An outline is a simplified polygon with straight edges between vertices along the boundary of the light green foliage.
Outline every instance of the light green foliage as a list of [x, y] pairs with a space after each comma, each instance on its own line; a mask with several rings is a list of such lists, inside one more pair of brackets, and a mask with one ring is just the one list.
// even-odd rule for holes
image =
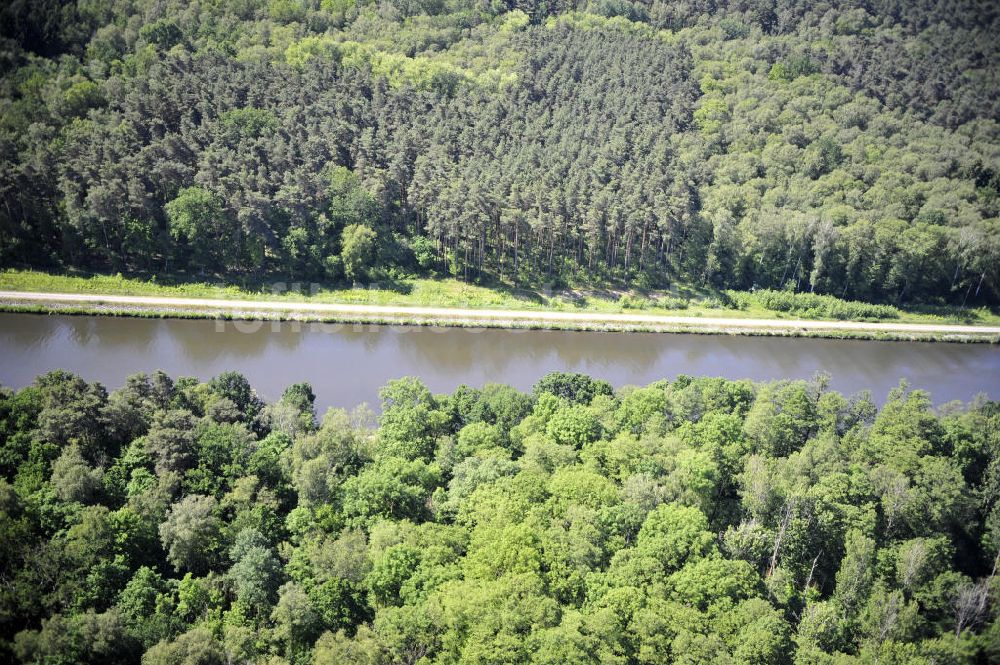
[[882, 320], [899, 318], [900, 310], [894, 306], [847, 301], [827, 295], [762, 289], [751, 292], [727, 292], [728, 296], [733, 299], [736, 306], [744, 308], [754, 304], [771, 311], [787, 312], [807, 318], [822, 318], [843, 320], [864, 319], [877, 319]]
[[218, 591], [212, 587], [209, 579], [203, 578], [195, 578], [189, 573], [182, 578], [178, 584], [176, 615], [180, 620], [189, 623], [195, 623], [206, 617], [209, 611], [218, 607], [220, 600]]
[[440, 471], [433, 465], [428, 465], [419, 460], [409, 461], [396, 457], [387, 457], [344, 482], [342, 493], [345, 515], [362, 523], [381, 518], [401, 519], [408, 518], [420, 519], [427, 511], [427, 500], [440, 478]]
[[321, 620], [306, 592], [293, 581], [281, 586], [279, 599], [270, 617], [275, 625], [275, 639], [284, 644], [286, 657], [290, 660], [297, 660], [308, 654], [312, 645], [316, 641], [321, 625]]
[[158, 573], [147, 567], [142, 567], [137, 570], [118, 596], [117, 605], [122, 621], [129, 631], [145, 648], [149, 648], [171, 633], [175, 623], [169, 612], [171, 608], [169, 588], [166, 582]]
[[658, 387], [636, 388], [622, 395], [620, 404], [615, 414], [616, 425], [620, 428], [638, 434], [648, 430], [656, 432], [667, 428], [669, 420], [669, 401], [664, 390]]
[[719, 611], [727, 611], [738, 601], [758, 595], [761, 584], [759, 576], [746, 561], [733, 561], [722, 559], [711, 558], [689, 563], [668, 578], [671, 596], [675, 601], [690, 603], [702, 610]]
[[836, 590], [835, 597], [846, 612], [854, 612], [864, 601], [868, 594], [875, 575], [875, 544], [873, 540], [856, 531], [848, 532], [845, 548], [845, 554], [836, 576]]
[[236, 597], [236, 601], [244, 612], [253, 615], [267, 614], [268, 610], [276, 600], [278, 587], [281, 581], [281, 565], [265, 538], [258, 531], [251, 529], [245, 529], [237, 535], [229, 554], [233, 564], [227, 573]]
[[[367, 435], [360, 431], [350, 414], [342, 410], [329, 410], [317, 432], [296, 437], [289, 452], [292, 477], [299, 496], [299, 502], [304, 506], [318, 506], [328, 501], [340, 482], [341, 476], [351, 473], [368, 459]], [[281, 465], [281, 459], [273, 461], [276, 465]], [[271, 473], [280, 473], [280, 469], [274, 469]]]
[[717, 485], [719, 478], [719, 468], [711, 452], [688, 449], [679, 450], [674, 459], [675, 466], [663, 484], [665, 491], [677, 502], [694, 506], [705, 512], [713, 508], [717, 492]]
[[773, 456], [786, 456], [801, 447], [812, 432], [815, 426], [815, 400], [809, 395], [810, 387], [804, 382], [769, 385], [758, 395], [753, 407], [748, 414], [744, 426], [744, 431], [755, 444], [757, 450]]
[[679, 569], [688, 561], [695, 561], [715, 552], [714, 535], [708, 531], [708, 522], [704, 514], [697, 508], [682, 506], [678, 504], [663, 504], [649, 513], [638, 535], [636, 547], [638, 551], [644, 555], [658, 560], [667, 572]]
[[159, 529], [161, 539], [168, 558], [176, 570], [187, 570], [198, 571], [204, 569], [212, 560], [213, 550], [217, 547], [221, 521], [216, 514], [217, 503], [211, 496], [191, 495], [182, 499], [171, 507]]
[[913, 591], [928, 583], [935, 577], [946, 571], [951, 556], [950, 545], [946, 538], [917, 538], [904, 542], [900, 546], [896, 563], [896, 574], [897, 580], [901, 587], [908, 591]]
[[79, 446], [70, 444], [53, 464], [51, 480], [59, 497], [65, 501], [88, 502], [100, 488], [103, 474], [102, 470], [92, 468], [87, 464], [82, 455]]
[[384, 648], [368, 626], [362, 625], [353, 637], [348, 637], [342, 629], [335, 634], [328, 632], [323, 634], [316, 643], [313, 659], [314, 665], [340, 665], [344, 664], [359, 665], [380, 665], [385, 662]]
[[803, 651], [814, 649], [819, 652], [834, 653], [841, 650], [848, 637], [843, 633], [842, 614], [840, 608], [834, 603], [830, 601], [816, 601], [808, 603], [802, 612], [797, 634], [799, 648]]
[[203, 494], [220, 495], [225, 487], [225, 479], [239, 478], [247, 467], [252, 447], [252, 437], [243, 424], [224, 423], [220, 424], [203, 422], [196, 428], [194, 435], [197, 441], [197, 456], [200, 464], [184, 473], [184, 485], [189, 492]]
[[315, 396], [309, 383], [298, 383], [291, 386], [285, 390], [280, 401], [270, 407], [267, 415], [271, 418], [271, 429], [285, 434], [293, 439], [301, 432], [312, 432], [316, 427]]
[[469, 578], [486, 580], [498, 578], [506, 575], [537, 574], [541, 571], [542, 559], [539, 537], [531, 525], [522, 523], [503, 526], [481, 525], [474, 531], [469, 554], [466, 559], [466, 574]]
[[618, 489], [611, 481], [599, 474], [577, 468], [562, 468], [555, 471], [550, 478], [546, 488], [556, 502], [566, 505], [583, 506], [597, 509], [603, 506], [611, 506], [617, 503], [619, 499]]
[[368, 557], [368, 543], [364, 532], [359, 530], [346, 529], [335, 538], [329, 536], [302, 544], [301, 552], [307, 553], [311, 566], [310, 574], [318, 581], [322, 582], [331, 579], [339, 579], [354, 583], [360, 582], [371, 568], [371, 562]]
[[578, 612], [572, 611], [564, 614], [558, 626], [538, 632], [533, 649], [531, 662], [540, 665], [555, 665], [568, 662], [595, 665], [600, 662], [599, 637], [593, 634], [593, 628], [587, 625], [585, 616]]
[[577, 404], [561, 407], [550, 416], [546, 425], [546, 433], [557, 443], [561, 445], [570, 445], [578, 448], [598, 437], [600, 432], [600, 424], [595, 414], [587, 407]]
[[224, 262], [232, 249], [228, 246], [232, 241], [232, 229], [224, 212], [222, 201], [215, 195], [202, 187], [193, 186], [181, 190], [176, 197], [163, 207], [169, 221], [169, 231], [176, 240], [186, 242], [191, 248], [192, 262], [197, 265], [217, 266]]
[[695, 111], [694, 116], [696, 122], [703, 135], [708, 136], [718, 133], [721, 129], [724, 123], [728, 118], [728, 108], [725, 102], [720, 99], [706, 99], [699, 108]]
[[467, 457], [477, 452], [484, 451], [499, 447], [503, 441], [500, 429], [480, 421], [471, 423], [460, 430], [457, 435], [457, 454], [463, 457]]
[[365, 270], [370, 264], [374, 257], [375, 245], [377, 237], [375, 231], [368, 227], [357, 224], [353, 224], [344, 228], [341, 238], [342, 247], [341, 257], [344, 273], [349, 280], [356, 280], [365, 275]]
[[222, 114], [220, 118], [223, 127], [243, 138], [256, 138], [266, 133], [275, 131], [277, 124], [277, 119], [271, 110], [248, 107], [232, 109]]
[[737, 662], [761, 665], [787, 661], [791, 651], [791, 628], [780, 612], [762, 599], [753, 598], [742, 602], [731, 612], [723, 616], [721, 622], [725, 629], [721, 631]]
[[400, 589], [414, 571], [420, 559], [420, 551], [415, 547], [404, 544], [398, 544], [387, 549], [375, 563], [371, 571], [366, 578], [366, 584], [371, 591], [374, 603], [380, 605], [399, 604], [399, 595]]
[[67, 616], [56, 614], [42, 623], [41, 630], [23, 631], [14, 636], [13, 651], [22, 662], [43, 662], [58, 665], [72, 665], [82, 663], [129, 662], [135, 659], [137, 646], [125, 632], [117, 612], [96, 613], [91, 610], [86, 612]]
[[869, 640], [877, 644], [890, 641], [902, 643], [911, 642], [917, 633], [920, 609], [915, 599], [908, 602], [902, 590], [888, 591], [884, 589], [875, 589], [861, 614], [860, 627]]
[[[229, 372], [207, 382], [136, 376], [112, 395], [67, 373], [53, 373], [21, 391], [0, 394], [0, 557], [5, 564], [0, 606], [0, 657], [27, 663], [445, 663], [748, 663], [752, 664], [949, 663], [968, 665], [995, 660], [997, 651], [993, 536], [997, 528], [996, 404], [986, 400], [934, 410], [928, 396], [899, 386], [880, 410], [863, 394], [849, 399], [827, 390], [825, 379], [767, 384], [686, 377], [616, 392], [580, 374], [552, 374], [529, 396], [499, 385], [435, 396], [415, 377], [393, 381], [382, 390], [382, 415], [331, 410], [317, 428], [309, 386], [296, 384], [279, 399], [288, 419], [259, 399], [245, 378]], [[92, 423], [76, 418], [75, 409], [103, 415]]]
[[447, 502], [439, 507], [442, 511], [456, 511], [467, 497], [479, 488], [495, 482], [501, 478], [515, 475], [519, 469], [519, 464], [490, 454], [485, 456], [469, 456], [454, 466], [451, 470], [451, 479], [448, 484]]
[[180, 635], [176, 639], [168, 641], [162, 641], [147, 651], [142, 658], [142, 665], [224, 665], [226, 660], [224, 651], [207, 628], [195, 628]]
[[441, 431], [447, 415], [438, 409], [433, 396], [423, 383], [412, 376], [391, 381], [380, 392], [382, 407], [377, 451], [379, 455], [402, 457], [408, 459], [430, 459], [437, 436]]

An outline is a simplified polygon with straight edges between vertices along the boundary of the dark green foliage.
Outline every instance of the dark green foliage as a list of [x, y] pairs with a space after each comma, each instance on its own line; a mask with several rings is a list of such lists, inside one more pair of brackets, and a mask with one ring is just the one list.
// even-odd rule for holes
[[[4, 475], [0, 482], [0, 628], [3, 659], [32, 663], [215, 663], [256, 661], [333, 663], [458, 662], [575, 662], [670, 663], [692, 658], [739, 663], [883, 662], [979, 664], [996, 654], [996, 559], [1000, 544], [1000, 407], [988, 400], [934, 411], [928, 395], [899, 386], [877, 410], [865, 393], [848, 398], [827, 390], [825, 379], [766, 384], [686, 377], [619, 391], [583, 375], [554, 373], [542, 378], [531, 395], [497, 384], [436, 397], [415, 377], [386, 385], [379, 427], [364, 412], [329, 411], [317, 427], [309, 384], [294, 384], [275, 404], [263, 405], [244, 378], [229, 372], [206, 383], [138, 375], [110, 394], [61, 371], [40, 377], [34, 386], [2, 394]], [[82, 426], [40, 427], [73, 404], [118, 416]], [[96, 455], [88, 458], [76, 436], [45, 446], [46, 437], [77, 431]], [[254, 429], [241, 423], [255, 409]]]
[[587, 405], [598, 395], [609, 395], [613, 392], [611, 385], [605, 381], [595, 379], [579, 373], [553, 372], [543, 377], [533, 388], [533, 394], [537, 396], [543, 393], [548, 393], [578, 404]]
[[235, 407], [241, 420], [250, 422], [260, 413], [263, 405], [244, 376], [236, 372], [225, 372], [212, 379], [209, 386], [213, 392], [221, 398], [230, 400]]
[[[676, 3], [629, 0], [470, 3], [299, 1], [201, 3], [192, 9], [141, 3], [9, 2], [0, 16], [6, 46], [0, 67], [0, 265], [174, 274], [178, 279], [264, 280], [340, 283], [392, 281], [415, 273], [543, 287], [555, 284], [708, 285], [727, 289], [809, 293], [810, 299], [791, 302], [783, 295], [757, 295], [781, 310], [842, 318], [888, 318], [894, 312], [865, 303], [995, 305], [1000, 301], [1000, 200], [998, 46], [999, 11], [989, 2], [713, 2]], [[857, 301], [814, 300], [822, 294]]]

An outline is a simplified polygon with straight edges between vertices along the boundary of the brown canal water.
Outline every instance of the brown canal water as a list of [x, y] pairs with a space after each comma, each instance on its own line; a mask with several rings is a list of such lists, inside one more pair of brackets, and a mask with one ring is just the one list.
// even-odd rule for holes
[[377, 390], [390, 379], [408, 375], [420, 377], [433, 392], [450, 392], [461, 384], [505, 383], [526, 391], [544, 374], [554, 370], [583, 372], [618, 385], [642, 385], [681, 374], [762, 380], [811, 377], [819, 370], [831, 374], [831, 387], [846, 394], [869, 388], [879, 403], [902, 377], [914, 387], [929, 390], [935, 403], [972, 399], [978, 392], [1000, 400], [1000, 346], [981, 344], [921, 343], [801, 338], [647, 333], [609, 333], [282, 323], [13, 314], [0, 314], [0, 384], [17, 388], [30, 384], [36, 375], [61, 367], [114, 389], [130, 374], [162, 369], [173, 376], [194, 376], [204, 380], [229, 369], [242, 372], [266, 400], [274, 400], [290, 384], [307, 380], [314, 388], [320, 413], [330, 406], [352, 407], [364, 401], [377, 408]]

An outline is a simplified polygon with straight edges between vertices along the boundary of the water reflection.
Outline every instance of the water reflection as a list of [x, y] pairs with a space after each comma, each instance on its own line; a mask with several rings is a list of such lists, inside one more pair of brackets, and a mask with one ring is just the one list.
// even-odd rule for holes
[[362, 401], [377, 404], [377, 389], [390, 379], [405, 375], [419, 375], [434, 392], [449, 392], [460, 384], [507, 383], [526, 390], [545, 372], [556, 370], [587, 372], [618, 385], [645, 384], [682, 373], [759, 380], [811, 377], [818, 370], [832, 374], [832, 387], [848, 394], [868, 387], [879, 401], [904, 376], [916, 387], [930, 389], [937, 404], [955, 399], [970, 400], [977, 392], [1000, 395], [1000, 350], [995, 346], [701, 335], [594, 333], [395, 327], [349, 324], [303, 324], [201, 320], [169, 320], [0, 314], [0, 383], [25, 386], [39, 373], [62, 367], [116, 388], [129, 374], [161, 368], [174, 375], [188, 375], [206, 379], [230, 368], [245, 373], [266, 398], [275, 399], [291, 382], [311, 381], [322, 406], [353, 406]]

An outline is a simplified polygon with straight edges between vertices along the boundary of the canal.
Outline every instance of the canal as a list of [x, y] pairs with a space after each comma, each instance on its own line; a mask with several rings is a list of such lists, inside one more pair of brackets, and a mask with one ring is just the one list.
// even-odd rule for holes
[[808, 378], [820, 370], [832, 375], [831, 387], [847, 394], [869, 388], [879, 404], [902, 377], [931, 393], [936, 405], [953, 400], [971, 400], [978, 392], [1000, 399], [1000, 346], [981, 344], [920, 343], [778, 337], [511, 330], [154, 319], [50, 315], [0, 314], [0, 384], [13, 387], [27, 386], [38, 374], [62, 367], [113, 389], [121, 385], [128, 374], [162, 369], [173, 376], [195, 376], [205, 380], [228, 369], [244, 373], [265, 399], [274, 400], [288, 384], [307, 380], [314, 388], [320, 413], [328, 406], [352, 407], [364, 401], [377, 407], [377, 390], [390, 379], [407, 375], [419, 376], [434, 392], [449, 392], [461, 384], [505, 383], [527, 391], [544, 373], [555, 370], [583, 372], [619, 385], [648, 383], [680, 374], [761, 380]]

